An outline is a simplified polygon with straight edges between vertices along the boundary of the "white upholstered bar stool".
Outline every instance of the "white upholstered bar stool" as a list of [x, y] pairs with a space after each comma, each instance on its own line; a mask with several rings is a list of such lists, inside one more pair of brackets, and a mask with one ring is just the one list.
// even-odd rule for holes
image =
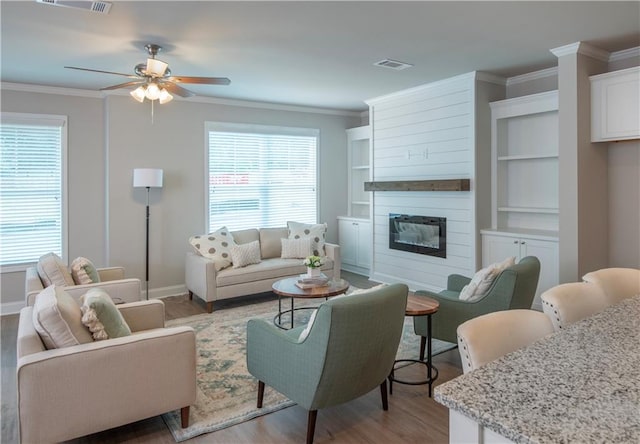
[[553, 326], [550, 320], [545, 314], [538, 311], [525, 309], [516, 309], [489, 313], [469, 320], [458, 326], [457, 331], [458, 344], [464, 373], [469, 372], [506, 354], [524, 347], [549, 334], [554, 332]]
[[551, 288], [541, 294], [542, 307], [544, 312], [550, 319], [556, 332], [571, 324], [601, 311], [611, 304], [602, 289], [596, 284], [585, 282], [571, 283], [561, 284]]
[[615, 304], [623, 300], [634, 296], [640, 294], [640, 270], [631, 268], [607, 268], [587, 273], [583, 277], [584, 281], [598, 285], [604, 292], [610, 305]]

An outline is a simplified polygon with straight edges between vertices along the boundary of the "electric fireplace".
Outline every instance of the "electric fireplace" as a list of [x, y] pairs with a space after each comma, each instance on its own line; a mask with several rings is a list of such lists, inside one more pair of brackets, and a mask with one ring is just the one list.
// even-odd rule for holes
[[389, 248], [399, 250], [445, 258], [446, 258], [446, 218], [414, 215], [396, 214], [389, 214]]

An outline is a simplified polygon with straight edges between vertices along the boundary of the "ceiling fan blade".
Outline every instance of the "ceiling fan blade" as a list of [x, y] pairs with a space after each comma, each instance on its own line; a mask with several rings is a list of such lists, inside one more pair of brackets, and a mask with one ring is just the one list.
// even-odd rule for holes
[[166, 79], [171, 81], [181, 83], [200, 84], [223, 85], [229, 85], [231, 82], [229, 78], [223, 77], [202, 77], [180, 76], [173, 76]]
[[141, 80], [137, 80], [139, 81], [132, 81], [119, 84], [107, 87], [105, 87], [100, 89], [101, 91], [112, 90], [134, 86], [144, 84], [145, 82]]
[[93, 72], [110, 74], [123, 76], [131, 78], [138, 78], [138, 76], [127, 74], [115, 72], [99, 70], [84, 68], [68, 66], [64, 66], [64, 68], [85, 71]]
[[170, 81], [165, 81], [167, 82], [162, 82], [162, 86], [171, 93], [175, 94], [182, 97], [190, 97], [195, 95], [194, 93], [173, 83]]

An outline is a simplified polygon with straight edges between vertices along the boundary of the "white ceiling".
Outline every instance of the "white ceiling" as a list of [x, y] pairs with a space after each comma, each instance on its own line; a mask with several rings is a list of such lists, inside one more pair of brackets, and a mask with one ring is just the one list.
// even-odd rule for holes
[[[640, 46], [640, 2], [547, 1], [533, 2], [435, 2], [423, 1], [401, 2], [321, 2], [299, 1], [280, 2], [152, 1], [114, 1], [109, 15], [46, 5], [30, 1], [4, 1], [0, 2], [1, 28], [1, 81], [97, 90], [127, 80], [119, 76], [66, 70], [65, 65], [129, 73], [137, 63], [145, 61], [144, 43], [157, 43], [165, 47], [159, 58], [169, 63], [174, 75], [230, 77], [231, 86], [185, 86], [199, 95], [356, 111], [366, 110], [363, 100], [476, 70], [509, 77], [555, 66], [558, 59], [548, 50], [581, 41], [611, 52]], [[413, 68], [397, 71], [376, 67], [372, 63], [388, 58], [414, 64]]]

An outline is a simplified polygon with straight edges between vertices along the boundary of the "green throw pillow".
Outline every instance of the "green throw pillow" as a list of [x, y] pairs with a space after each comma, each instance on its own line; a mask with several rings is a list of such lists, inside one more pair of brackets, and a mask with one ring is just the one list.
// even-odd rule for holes
[[120, 312], [109, 295], [102, 288], [95, 288], [88, 291], [83, 297], [83, 305], [81, 306], [82, 316], [82, 322], [92, 333], [94, 340], [101, 340], [131, 335], [130, 329]]

